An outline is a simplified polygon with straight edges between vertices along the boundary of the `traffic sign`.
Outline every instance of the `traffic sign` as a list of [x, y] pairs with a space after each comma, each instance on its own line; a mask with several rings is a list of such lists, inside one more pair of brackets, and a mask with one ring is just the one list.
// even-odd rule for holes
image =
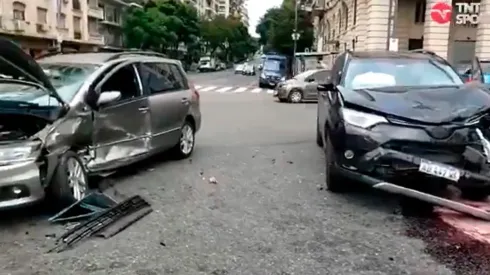
[[291, 35], [293, 40], [298, 40], [300, 37], [300, 33], [293, 32], [295, 33], [291, 33], [293, 34]]

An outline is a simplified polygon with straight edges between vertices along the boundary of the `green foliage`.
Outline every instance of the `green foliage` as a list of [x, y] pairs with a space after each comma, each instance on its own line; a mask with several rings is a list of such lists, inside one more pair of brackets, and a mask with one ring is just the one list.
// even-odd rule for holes
[[218, 16], [210, 20], [203, 20], [201, 23], [201, 34], [202, 40], [206, 47], [206, 51], [212, 55], [217, 55], [226, 61], [230, 61], [242, 59], [258, 50], [258, 45], [254, 39], [249, 34], [247, 29], [238, 18], [230, 17], [226, 18], [222, 16]]
[[[256, 33], [260, 35], [259, 42], [265, 49], [274, 51], [288, 55], [293, 55], [294, 42], [291, 36], [295, 27], [294, 17], [295, 19], [295, 9], [293, 0], [285, 0], [281, 6], [282, 7], [269, 9], [266, 13], [260, 20], [256, 28]], [[313, 27], [311, 18], [309, 14], [300, 10], [298, 12], [298, 32], [300, 33], [300, 37], [297, 43], [297, 51], [299, 52], [304, 51], [305, 48], [311, 48], [313, 41]]]
[[143, 9], [134, 7], [129, 8], [124, 21], [123, 30], [125, 37], [125, 42], [126, 46], [131, 48], [150, 49], [165, 52], [172, 52], [177, 50], [179, 43], [184, 43], [188, 46], [195, 43], [200, 34], [199, 21], [197, 11], [191, 6], [176, 0], [157, 0], [153, 1], [149, 1], [144, 4]]

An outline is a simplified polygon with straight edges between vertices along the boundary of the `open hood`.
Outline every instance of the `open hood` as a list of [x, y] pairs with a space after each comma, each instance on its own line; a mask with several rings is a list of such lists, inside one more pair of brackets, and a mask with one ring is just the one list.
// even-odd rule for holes
[[7, 82], [12, 79], [32, 83], [44, 87], [48, 93], [54, 97], [64, 105], [64, 102], [55, 89], [48, 77], [43, 70], [34, 59], [13, 42], [4, 38], [0, 38], [0, 77], [0, 83], [4, 78]]
[[459, 86], [435, 87], [393, 87], [366, 89], [342, 92], [345, 102], [353, 104], [386, 114], [426, 123], [448, 123], [457, 120], [462, 121], [490, 109], [490, 92], [484, 88], [473, 85], [463, 85]]

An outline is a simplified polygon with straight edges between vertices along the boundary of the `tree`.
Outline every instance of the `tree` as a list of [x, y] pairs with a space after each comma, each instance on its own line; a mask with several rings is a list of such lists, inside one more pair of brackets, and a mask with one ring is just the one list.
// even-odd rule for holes
[[232, 16], [226, 18], [222, 16], [218, 16], [210, 20], [203, 20], [201, 24], [201, 29], [202, 39], [206, 46], [206, 50], [209, 54], [218, 56], [227, 61], [239, 60], [245, 58], [249, 55], [257, 50], [257, 44], [249, 34], [247, 29], [239, 19]]
[[123, 29], [126, 46], [131, 48], [150, 49], [165, 52], [170, 55], [176, 55], [179, 44], [183, 43], [186, 45], [194, 46], [200, 34], [199, 21], [197, 12], [194, 7], [176, 0], [154, 0], [145, 2], [143, 8], [132, 7], [129, 9], [124, 22]]
[[[287, 55], [293, 55], [294, 42], [292, 38], [292, 34], [295, 27], [294, 21], [295, 13], [294, 1], [289, 0], [285, 0], [281, 6], [282, 7], [269, 9], [266, 13], [260, 20], [256, 28], [256, 33], [260, 35], [259, 43], [265, 46], [265, 48]], [[313, 42], [313, 26], [311, 22], [311, 18], [309, 14], [300, 10], [298, 12], [298, 32], [300, 33], [300, 37], [297, 43], [297, 51], [301, 52], [306, 48], [310, 48]]]

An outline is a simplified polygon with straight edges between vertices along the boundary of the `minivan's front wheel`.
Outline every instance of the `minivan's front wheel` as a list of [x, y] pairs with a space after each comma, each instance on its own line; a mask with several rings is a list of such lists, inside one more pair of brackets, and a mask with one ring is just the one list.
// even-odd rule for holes
[[51, 183], [48, 188], [48, 198], [54, 201], [49, 201], [50, 204], [54, 204], [61, 207], [67, 206], [84, 198], [89, 190], [88, 179], [88, 175], [84, 166], [77, 153], [72, 151], [68, 151], [62, 155], [60, 159], [59, 164], [56, 170]]
[[186, 121], [182, 127], [181, 130], [179, 141], [173, 149], [176, 158], [181, 159], [183, 159], [189, 157], [192, 153], [194, 149], [195, 141], [195, 131], [193, 126], [190, 122]]

